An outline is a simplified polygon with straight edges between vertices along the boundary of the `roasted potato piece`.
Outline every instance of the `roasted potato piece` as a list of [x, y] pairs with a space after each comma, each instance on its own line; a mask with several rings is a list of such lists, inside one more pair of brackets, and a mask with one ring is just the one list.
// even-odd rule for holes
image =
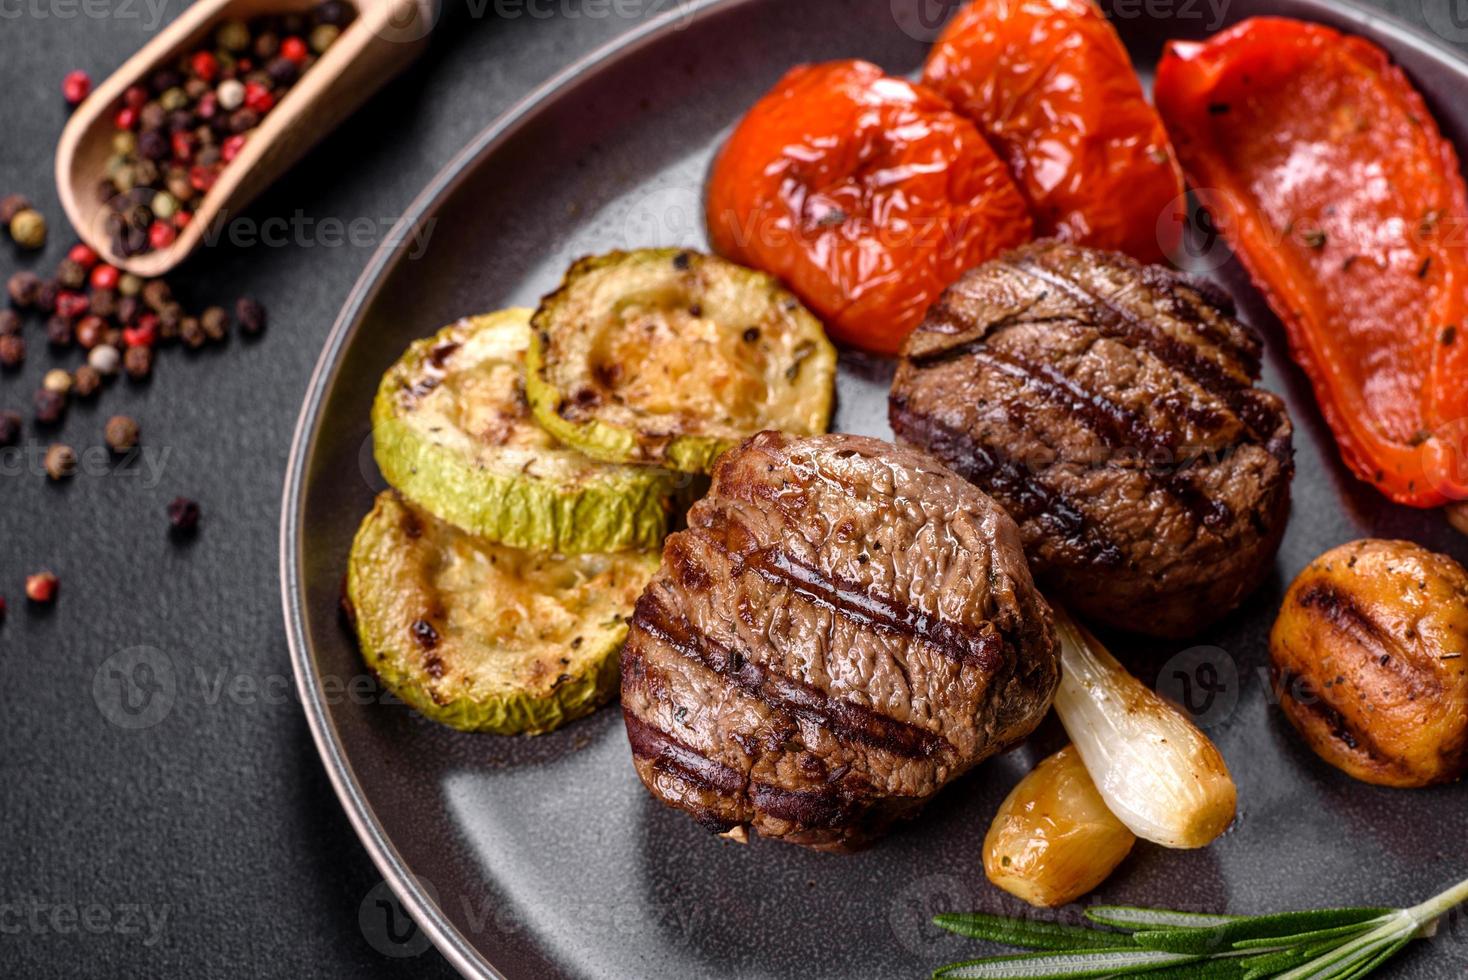
[[1074, 746], [1067, 746], [1035, 767], [1014, 789], [999, 808], [983, 845], [986, 876], [998, 887], [1035, 906], [1052, 907], [1064, 905], [1091, 891], [1109, 876], [1130, 851], [1137, 838], [1108, 809]]
[[1368, 539], [1347, 544], [1325, 553], [1301, 573], [1289, 590], [1271, 636], [1272, 675], [1276, 694], [1285, 714], [1315, 752], [1332, 765], [1365, 782], [1391, 787], [1420, 787], [1459, 779], [1468, 767], [1468, 572], [1454, 560], [1409, 542]]

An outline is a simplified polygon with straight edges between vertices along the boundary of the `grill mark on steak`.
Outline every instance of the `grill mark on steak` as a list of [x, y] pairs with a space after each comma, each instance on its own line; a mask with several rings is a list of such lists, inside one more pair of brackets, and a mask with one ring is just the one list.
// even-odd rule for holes
[[927, 730], [841, 698], [833, 698], [803, 682], [790, 678], [735, 651], [731, 651], [696, 629], [684, 616], [673, 613], [651, 589], [638, 600], [634, 616], [636, 625], [677, 653], [705, 667], [753, 698], [818, 725], [844, 741], [856, 741], [904, 757], [929, 758], [951, 748], [946, 739]]
[[1105, 568], [1119, 567], [1124, 560], [1121, 550], [1088, 520], [1081, 508], [1060, 491], [1007, 457], [997, 448], [978, 443], [969, 433], [946, 426], [934, 419], [909, 410], [906, 398], [894, 394], [890, 415], [894, 431], [907, 442], [925, 447], [934, 452], [967, 480], [985, 487], [1004, 500], [1004, 504], [1018, 521], [1034, 520], [1047, 524], [1069, 545], [1077, 548], [1088, 561]]
[[827, 575], [778, 547], [766, 547], [735, 559], [734, 574], [738, 576], [748, 569], [774, 584], [786, 587], [806, 601], [825, 607], [864, 627], [923, 642], [960, 664], [972, 664], [986, 671], [994, 671], [1003, 658], [1004, 638], [988, 622], [986, 630], [976, 630], [876, 593], [865, 587]]
[[[1109, 449], [1128, 449], [1137, 446], [1172, 459], [1176, 448], [1176, 433], [1157, 431], [1144, 418], [1098, 393], [1087, 390], [1049, 365], [1035, 365], [1005, 351], [985, 346], [970, 352], [975, 359], [1034, 389], [1087, 426]], [[1195, 520], [1210, 528], [1222, 527], [1232, 520], [1232, 511], [1223, 501], [1211, 498], [1201, 492], [1183, 473], [1157, 473], [1150, 467], [1141, 467], [1141, 473], [1148, 492], [1157, 487], [1170, 494], [1189, 511]]]
[[[645, 721], [630, 711], [623, 711], [630, 747], [635, 757], [648, 761], [656, 770], [672, 776], [698, 790], [715, 793], [736, 807], [744, 796], [756, 809], [774, 817], [814, 829], [838, 827], [851, 822], [856, 812], [856, 804], [837, 784], [817, 790], [789, 789], [747, 779], [732, 767], [708, 758], [660, 728]], [[701, 816], [705, 823], [725, 822], [729, 820], [705, 809]]]
[[[1242, 422], [1256, 442], [1264, 443], [1272, 437], [1279, 425], [1278, 413], [1269, 410], [1246, 392], [1252, 391], [1252, 382], [1242, 382], [1190, 345], [1153, 326], [1110, 298], [1096, 294], [1061, 271], [1044, 266], [1028, 254], [1016, 259], [1010, 257], [1000, 260], [1006, 267], [1065, 292], [1079, 302], [1100, 315], [1093, 325], [1104, 335], [1147, 350], [1173, 370], [1185, 375], [1202, 389], [1223, 401]], [[1196, 316], [1188, 316], [1189, 322], [1197, 322]]]
[[743, 774], [729, 766], [705, 756], [695, 749], [629, 711], [623, 711], [630, 747], [635, 756], [648, 760], [659, 770], [671, 774], [690, 785], [728, 797], [737, 797], [743, 793], [747, 781]]

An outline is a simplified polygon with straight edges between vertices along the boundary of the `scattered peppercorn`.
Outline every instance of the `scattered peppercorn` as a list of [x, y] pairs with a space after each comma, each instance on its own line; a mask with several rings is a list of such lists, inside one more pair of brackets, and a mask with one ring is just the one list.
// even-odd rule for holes
[[193, 500], [183, 497], [177, 497], [168, 505], [167, 514], [171, 525], [174, 530], [181, 533], [190, 533], [196, 529], [201, 515], [199, 505]]
[[20, 415], [13, 411], [0, 412], [0, 447], [7, 447], [15, 445], [19, 439], [23, 423]]
[[29, 200], [22, 194], [9, 194], [0, 199], [0, 224], [8, 225], [18, 213], [31, 207]]
[[139, 381], [147, 378], [151, 374], [153, 363], [153, 353], [151, 347], [145, 346], [133, 346], [127, 348], [123, 355], [123, 368], [132, 380]]
[[236, 301], [235, 316], [242, 331], [247, 335], [254, 336], [262, 332], [266, 325], [266, 314], [264, 308], [252, 298], [242, 297]]
[[44, 459], [44, 466], [47, 476], [54, 481], [66, 479], [74, 475], [77, 463], [77, 457], [75, 451], [70, 447], [64, 444], [56, 443], [48, 447]]
[[121, 356], [116, 346], [105, 342], [93, 348], [88, 355], [87, 364], [103, 376], [110, 376], [116, 374], [120, 366]]
[[66, 396], [59, 393], [43, 388], [37, 391], [33, 399], [36, 422], [45, 425], [51, 425], [59, 422], [65, 413], [66, 405]]
[[21, 327], [21, 318], [15, 310], [8, 308], [0, 309], [0, 336], [14, 335], [19, 334]]
[[53, 347], [64, 348], [70, 346], [74, 339], [74, 329], [70, 320], [60, 315], [54, 315], [47, 319], [46, 328], [47, 340]]
[[45, 243], [47, 228], [45, 219], [38, 211], [28, 208], [16, 213], [9, 223], [9, 231], [12, 238], [21, 248], [29, 250], [39, 250]]
[[67, 104], [74, 107], [81, 103], [90, 93], [92, 85], [90, 77], [84, 70], [74, 70], [69, 72], [64, 76], [62, 84], [62, 93]]
[[11, 370], [19, 367], [25, 361], [26, 349], [24, 340], [20, 335], [9, 334], [0, 336], [0, 368]]
[[78, 398], [88, 398], [95, 394], [100, 388], [102, 381], [101, 373], [89, 364], [83, 364], [77, 368], [74, 374], [72, 392]]
[[12, 303], [16, 306], [23, 309], [35, 306], [40, 296], [42, 285], [41, 281], [35, 273], [28, 271], [20, 271], [13, 274], [7, 282], [7, 290]]
[[67, 371], [60, 369], [52, 369], [43, 376], [43, 388], [64, 395], [68, 393], [72, 386], [72, 377]]
[[222, 307], [212, 306], [205, 309], [199, 319], [203, 332], [208, 339], [215, 341], [223, 340], [227, 334], [229, 323], [228, 315]]
[[104, 427], [104, 439], [109, 448], [115, 453], [125, 453], [135, 448], [139, 442], [140, 430], [138, 424], [135, 420], [127, 416], [119, 415], [110, 418]]
[[59, 580], [54, 574], [48, 571], [44, 571], [28, 576], [26, 580], [25, 591], [28, 600], [38, 604], [48, 604], [54, 601], [59, 587]]
[[58, 284], [68, 290], [79, 290], [87, 284], [87, 271], [82, 265], [67, 257], [59, 263], [55, 277]]

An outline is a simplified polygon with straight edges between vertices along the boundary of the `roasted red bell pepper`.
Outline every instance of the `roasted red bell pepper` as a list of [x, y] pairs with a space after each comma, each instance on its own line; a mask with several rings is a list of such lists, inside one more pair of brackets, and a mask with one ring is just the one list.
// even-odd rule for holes
[[1159, 66], [1153, 94], [1188, 178], [1288, 332], [1293, 356], [1312, 380], [1319, 405], [1351, 470], [1397, 502], [1425, 508], [1468, 498], [1468, 463], [1462, 462], [1468, 434], [1468, 251], [1468, 200], [1456, 153], [1437, 126], [1420, 95], [1380, 47], [1322, 26], [1268, 16], [1243, 22], [1202, 43], [1172, 43]]

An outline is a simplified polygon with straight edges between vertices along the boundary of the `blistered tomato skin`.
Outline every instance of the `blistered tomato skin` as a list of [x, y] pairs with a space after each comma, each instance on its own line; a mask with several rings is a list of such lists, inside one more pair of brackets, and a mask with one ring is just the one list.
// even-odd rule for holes
[[951, 21], [933, 47], [922, 80], [980, 128], [1004, 158], [1031, 207], [1038, 235], [1124, 252], [1143, 262], [1160, 262], [1175, 239], [1176, 222], [1169, 220], [1184, 192], [1182, 174], [1160, 118], [1148, 103], [1119, 36], [1091, 0], [974, 0]]
[[709, 182], [705, 211], [714, 247], [724, 256], [777, 275], [824, 320], [833, 338], [874, 353], [893, 356], [939, 294], [965, 270], [1031, 238], [1032, 224], [1026, 204], [1005, 167], [972, 123], [952, 112], [944, 100], [922, 86], [885, 75], [877, 66], [858, 60], [795, 67], [747, 113], [718, 155]]

